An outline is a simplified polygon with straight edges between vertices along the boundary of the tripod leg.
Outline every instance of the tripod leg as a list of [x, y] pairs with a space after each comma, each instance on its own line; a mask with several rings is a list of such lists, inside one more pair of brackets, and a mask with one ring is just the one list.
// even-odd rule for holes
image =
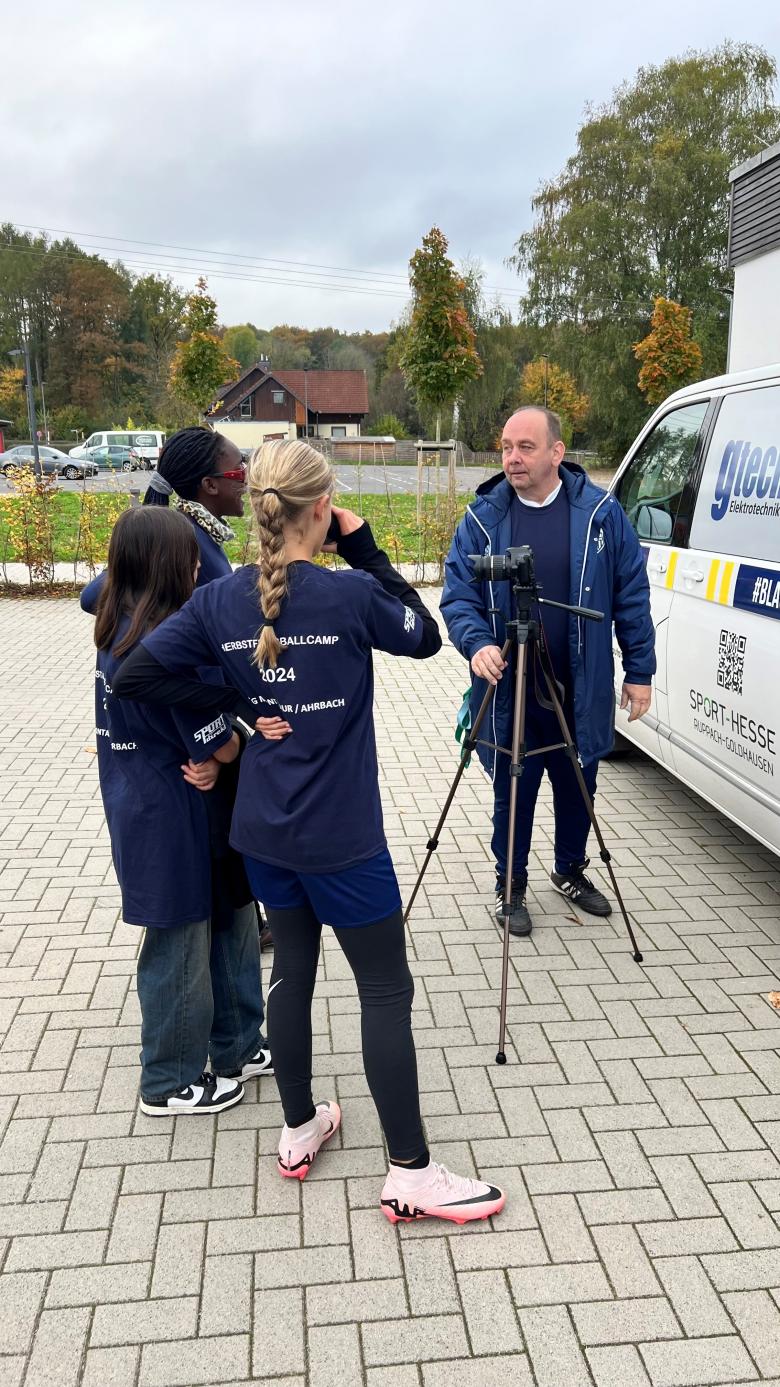
[[638, 963], [643, 963], [643, 956], [639, 948], [618, 884], [612, 864], [611, 854], [607, 848], [596, 816], [592, 799], [588, 791], [577, 755], [576, 750], [554, 682], [542, 657], [540, 664], [565, 744], [565, 749], [571, 760], [577, 780], [600, 851], [600, 858], [605, 865], [615, 894], [631, 945], [634, 961]]
[[502, 1065], [506, 1063], [505, 1044], [509, 957], [509, 929], [514, 851], [516, 831], [518, 780], [522, 773], [525, 754], [525, 710], [526, 700], [527, 644], [522, 643], [517, 646], [517, 653], [511, 750], [506, 874], [504, 891], [502, 972], [500, 998], [499, 1040], [496, 1063]]
[[[416, 881], [404, 915], [404, 924], [407, 923], [417, 895], [433, 853], [439, 846], [440, 834], [464, 772], [470, 755], [475, 748], [478, 733], [496, 692], [496, 684], [487, 689], [468, 737], [464, 741], [459, 765], [433, 834], [427, 844], [427, 852]], [[506, 659], [512, 643], [508, 639], [501, 650], [502, 660]]]

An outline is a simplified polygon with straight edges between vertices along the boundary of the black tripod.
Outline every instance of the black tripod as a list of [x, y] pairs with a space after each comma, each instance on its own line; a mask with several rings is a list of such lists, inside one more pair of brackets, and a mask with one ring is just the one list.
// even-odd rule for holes
[[[516, 650], [515, 683], [511, 750], [479, 738], [478, 734], [495, 694], [496, 685], [490, 686], [485, 694], [472, 727], [462, 743], [461, 760], [434, 832], [427, 844], [427, 851], [404, 916], [407, 921], [433, 853], [438, 848], [441, 831], [472, 752], [480, 745], [510, 756], [510, 789], [503, 919], [503, 949], [498, 1052], [495, 1059], [498, 1064], [506, 1064], [505, 1052], [512, 874], [516, 826], [518, 781], [527, 758], [562, 748], [569, 757], [599, 846], [601, 860], [606, 866], [631, 945], [634, 961], [641, 964], [642, 958], [623, 900], [583, 774], [576, 748], [566, 721], [557, 683], [549, 666], [538, 622], [530, 616], [534, 603], [562, 608], [583, 619], [602, 621], [603, 613], [587, 608], [547, 600], [540, 596], [534, 577], [532, 550], [524, 545], [499, 556], [470, 556], [474, 564], [475, 578], [511, 581], [516, 616], [506, 627], [507, 636], [501, 654], [505, 662], [512, 650]], [[529, 654], [544, 677], [550, 707], [555, 711], [562, 742], [528, 751], [525, 745], [525, 724]]]

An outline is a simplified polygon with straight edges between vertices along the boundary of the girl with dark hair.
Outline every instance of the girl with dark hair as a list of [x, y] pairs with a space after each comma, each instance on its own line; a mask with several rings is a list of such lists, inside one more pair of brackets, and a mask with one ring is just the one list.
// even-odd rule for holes
[[[383, 829], [373, 717], [373, 648], [398, 656], [427, 659], [442, 647], [437, 623], [417, 594], [377, 548], [367, 524], [349, 511], [333, 508], [340, 532], [338, 552], [356, 572], [335, 572], [314, 564], [331, 524], [333, 473], [325, 459], [304, 441], [264, 444], [250, 460], [249, 486], [260, 561], [196, 592], [189, 602], [138, 646], [119, 677], [118, 697], [144, 697], [208, 709], [235, 709], [263, 735], [252, 738], [242, 763], [230, 842], [244, 855], [251, 886], [266, 908], [276, 942], [273, 975], [268, 993], [269, 1033], [285, 1120], [278, 1147], [278, 1170], [283, 1177], [304, 1179], [323, 1144], [335, 1135], [342, 1117], [335, 1100], [313, 1103], [311, 1009], [323, 925], [330, 925], [357, 981], [365, 1072], [387, 1141], [390, 1164], [379, 1204], [390, 1221], [437, 1217], [459, 1223], [495, 1215], [504, 1205], [503, 1191], [487, 1183], [453, 1174], [430, 1158], [422, 1125], [411, 1017], [413, 981], [409, 970], [399, 889]], [[227, 682], [221, 689], [192, 679], [193, 671], [210, 663], [220, 666]]]
[[[96, 723], [99, 778], [125, 922], [145, 927], [136, 976], [142, 1016], [141, 1110], [151, 1115], [215, 1112], [239, 1102], [244, 1092], [241, 1080], [272, 1071], [260, 1028], [263, 1020], [257, 926], [252, 894], [236, 853], [232, 872], [226, 862], [217, 878], [207, 800], [214, 794], [221, 765], [236, 760], [240, 740], [223, 715], [207, 716], [117, 700], [113, 688], [125, 656], [193, 593], [200, 553], [193, 525], [173, 511], [137, 507], [120, 515], [111, 535], [106, 579], [97, 610]], [[204, 1072], [209, 1052], [212, 1072]]]
[[[195, 586], [202, 586], [233, 571], [223, 545], [235, 536], [224, 516], [242, 516], [246, 477], [246, 470], [242, 455], [236, 445], [218, 433], [203, 427], [187, 427], [171, 435], [161, 451], [157, 470], [153, 472], [143, 505], [168, 507], [174, 497], [172, 508], [181, 511], [190, 523], [198, 546], [200, 560]], [[82, 589], [81, 604], [84, 610], [94, 614], [106, 580], [105, 570]], [[257, 914], [262, 949], [271, 948], [273, 944], [271, 933], [258, 908]], [[227, 776], [220, 785], [219, 798], [229, 814], [233, 807], [227, 804]], [[221, 674], [215, 671], [213, 677], [221, 681]], [[221, 834], [216, 835], [226, 840], [226, 831]]]
[[185, 515], [194, 527], [200, 553], [201, 565], [197, 585], [201, 586], [233, 571], [222, 546], [235, 536], [224, 516], [242, 516], [246, 477], [246, 469], [242, 455], [236, 445], [218, 433], [202, 427], [189, 427], [176, 432], [168, 439], [161, 452], [157, 469], [152, 475], [144, 500], [145, 505], [169, 505], [171, 495], [175, 495], [174, 507]]

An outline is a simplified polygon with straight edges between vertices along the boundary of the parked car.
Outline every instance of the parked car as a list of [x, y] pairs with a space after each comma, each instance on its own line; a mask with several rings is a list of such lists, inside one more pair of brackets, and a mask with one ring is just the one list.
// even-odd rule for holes
[[[780, 722], [777, 699], [780, 667], [780, 364], [710, 379], [672, 394], [653, 414], [618, 471], [611, 488], [626, 511], [645, 552], [656, 638], [657, 669], [651, 713], [630, 724], [625, 713], [617, 712], [616, 730], [761, 842], [780, 854]], [[619, 695], [623, 674], [616, 644], [616, 687]]]
[[134, 449], [146, 462], [150, 468], [156, 467], [160, 452], [165, 442], [166, 434], [157, 430], [127, 430], [123, 431], [109, 430], [93, 432], [87, 439], [69, 450], [71, 457], [77, 459], [87, 456], [90, 450], [97, 447], [103, 448], [111, 446], [117, 446]]
[[111, 444], [112, 445], [93, 447], [86, 450], [86, 459], [95, 463], [99, 467], [125, 471], [127, 472], [147, 468], [148, 462], [133, 448]]
[[[44, 475], [58, 475], [70, 480], [82, 479], [86, 476], [96, 476], [98, 471], [97, 464], [89, 460], [75, 460], [59, 449], [39, 445], [38, 451], [41, 468]], [[20, 468], [34, 466], [34, 452], [31, 444], [17, 446], [0, 455], [0, 468], [7, 477]]]

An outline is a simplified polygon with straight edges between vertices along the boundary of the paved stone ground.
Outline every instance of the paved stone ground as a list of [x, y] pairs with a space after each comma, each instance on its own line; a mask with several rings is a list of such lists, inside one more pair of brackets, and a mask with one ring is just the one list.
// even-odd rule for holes
[[[764, 997], [778, 983], [780, 878], [777, 861], [642, 758], [604, 767], [600, 808], [647, 951], [644, 970], [633, 963], [618, 924], [575, 919], [546, 884], [551, 819], [547, 800], [540, 809], [532, 876], [535, 934], [512, 944], [510, 1064], [495, 1067], [500, 941], [490, 919], [492, 873], [486, 849], [489, 794], [476, 768], [468, 774], [414, 916], [411, 947], [417, 986], [415, 1017], [424, 1107], [431, 1144], [440, 1160], [506, 1184], [509, 1204], [492, 1225], [390, 1227], [376, 1208], [385, 1155], [361, 1071], [356, 995], [330, 938], [315, 1006], [318, 1094], [337, 1096], [346, 1111], [338, 1148], [324, 1153], [304, 1186], [278, 1180], [272, 1158], [281, 1118], [272, 1080], [250, 1084], [246, 1102], [214, 1123], [150, 1119], [136, 1113], [138, 1010], [132, 982], [139, 932], [121, 923], [98, 792], [90, 708], [93, 690], [90, 624], [72, 601], [1, 603], [2, 685], [0, 864], [0, 1132], [0, 1386], [158, 1387], [271, 1382], [277, 1387], [504, 1387], [671, 1387], [780, 1381], [780, 1018]], [[427, 665], [378, 659], [378, 713], [389, 835], [405, 889], [455, 766], [452, 715], [465, 681], [463, 663], [450, 651]]]

